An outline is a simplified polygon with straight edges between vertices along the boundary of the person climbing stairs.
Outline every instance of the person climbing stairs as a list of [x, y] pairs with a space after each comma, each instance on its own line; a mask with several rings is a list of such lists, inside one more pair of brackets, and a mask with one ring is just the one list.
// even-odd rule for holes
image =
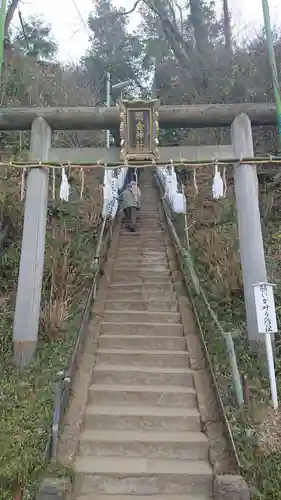
[[115, 256], [113, 272], [107, 293], [86, 410], [77, 453], [74, 461], [75, 485], [75, 500], [144, 500], [149, 496], [154, 500], [208, 500], [213, 497], [213, 471], [208, 459], [209, 441], [201, 429], [193, 371], [190, 367], [189, 357], [176, 295], [167, 257], [164, 236], [164, 226], [158, 211], [158, 196], [152, 185], [151, 174], [144, 172], [141, 188], [142, 194], [142, 204], [137, 232], [131, 233], [121, 228]]

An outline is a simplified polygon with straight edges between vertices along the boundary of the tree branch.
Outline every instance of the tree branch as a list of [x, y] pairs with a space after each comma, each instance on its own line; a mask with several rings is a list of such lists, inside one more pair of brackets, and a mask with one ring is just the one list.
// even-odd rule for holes
[[16, 10], [19, 4], [20, 0], [11, 0], [11, 2], [9, 3], [6, 15], [4, 29], [4, 38], [8, 39], [10, 25], [14, 16]]
[[135, 11], [137, 7], [140, 3], [143, 0], [136, 0], [136, 1], [131, 10], [123, 12], [118, 12], [117, 14], [118, 18], [120, 16], [125, 16], [129, 15]]

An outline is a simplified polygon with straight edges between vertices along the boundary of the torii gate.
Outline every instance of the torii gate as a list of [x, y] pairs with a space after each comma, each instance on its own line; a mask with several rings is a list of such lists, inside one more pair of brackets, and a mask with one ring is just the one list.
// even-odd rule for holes
[[[1, 109], [0, 120], [0, 130], [27, 130], [31, 128], [30, 160], [39, 164], [37, 168], [31, 168], [28, 174], [20, 266], [13, 334], [14, 348], [14, 361], [17, 366], [24, 366], [32, 359], [37, 345], [44, 260], [49, 171], [47, 163], [58, 162], [90, 162], [94, 163], [102, 158], [105, 163], [116, 162], [130, 164], [134, 159], [134, 144], [130, 144], [130, 134], [128, 130], [130, 120], [129, 111], [135, 106], [132, 100], [130, 106], [121, 103], [121, 111], [115, 108], [7, 108]], [[256, 166], [252, 164], [242, 164], [238, 161], [242, 158], [252, 159], [254, 155], [251, 125], [275, 125], [275, 104], [250, 104], [242, 103], [230, 105], [163, 106], [159, 108], [159, 126], [164, 128], [175, 127], [196, 127], [231, 126], [232, 144], [227, 146], [217, 145], [211, 146], [158, 148], [157, 139], [156, 115], [149, 118], [148, 125], [148, 150], [142, 159], [154, 157], [154, 165], [165, 165], [172, 159], [183, 159], [188, 163], [195, 160], [212, 162], [214, 158], [219, 159], [238, 160], [234, 172], [235, 188], [239, 235], [249, 340], [255, 343], [260, 342], [255, 311], [253, 287], [255, 283], [267, 281], [258, 199], [258, 183]], [[56, 149], [51, 147], [51, 137], [52, 129], [59, 130], [106, 129], [120, 126], [121, 121], [122, 150], [115, 148]], [[149, 108], [153, 111], [153, 104], [147, 102], [138, 105], [138, 109]]]

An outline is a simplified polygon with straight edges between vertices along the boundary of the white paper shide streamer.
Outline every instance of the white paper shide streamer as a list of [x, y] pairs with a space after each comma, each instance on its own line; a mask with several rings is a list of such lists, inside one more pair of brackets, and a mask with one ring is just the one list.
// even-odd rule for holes
[[105, 218], [114, 219], [117, 213], [118, 209], [119, 192], [123, 189], [126, 178], [128, 168], [126, 166], [118, 168], [116, 174], [114, 173], [113, 169], [109, 169], [105, 168], [104, 176], [103, 193], [103, 198], [104, 198], [102, 215], [104, 219]]
[[62, 169], [62, 178], [60, 188], [60, 199], [64, 201], [68, 201], [69, 200], [70, 188], [65, 170], [64, 166]]
[[215, 165], [215, 172], [214, 176], [212, 190], [214, 200], [215, 199], [219, 199], [224, 197], [224, 183], [217, 165]]
[[162, 166], [157, 168], [156, 173], [160, 181], [165, 192], [164, 198], [169, 206], [171, 211], [178, 214], [184, 214], [186, 210], [186, 200], [184, 192], [179, 192], [176, 173], [173, 166], [172, 161], [170, 165]]

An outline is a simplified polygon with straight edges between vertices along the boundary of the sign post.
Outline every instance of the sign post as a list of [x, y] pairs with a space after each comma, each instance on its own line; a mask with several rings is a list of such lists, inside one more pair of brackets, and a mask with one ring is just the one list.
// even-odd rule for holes
[[276, 411], [278, 408], [278, 401], [276, 380], [271, 335], [278, 332], [273, 290], [273, 284], [262, 282], [254, 285], [254, 295], [256, 310], [258, 330], [259, 334], [265, 335], [265, 341], [268, 367], [273, 407]]

